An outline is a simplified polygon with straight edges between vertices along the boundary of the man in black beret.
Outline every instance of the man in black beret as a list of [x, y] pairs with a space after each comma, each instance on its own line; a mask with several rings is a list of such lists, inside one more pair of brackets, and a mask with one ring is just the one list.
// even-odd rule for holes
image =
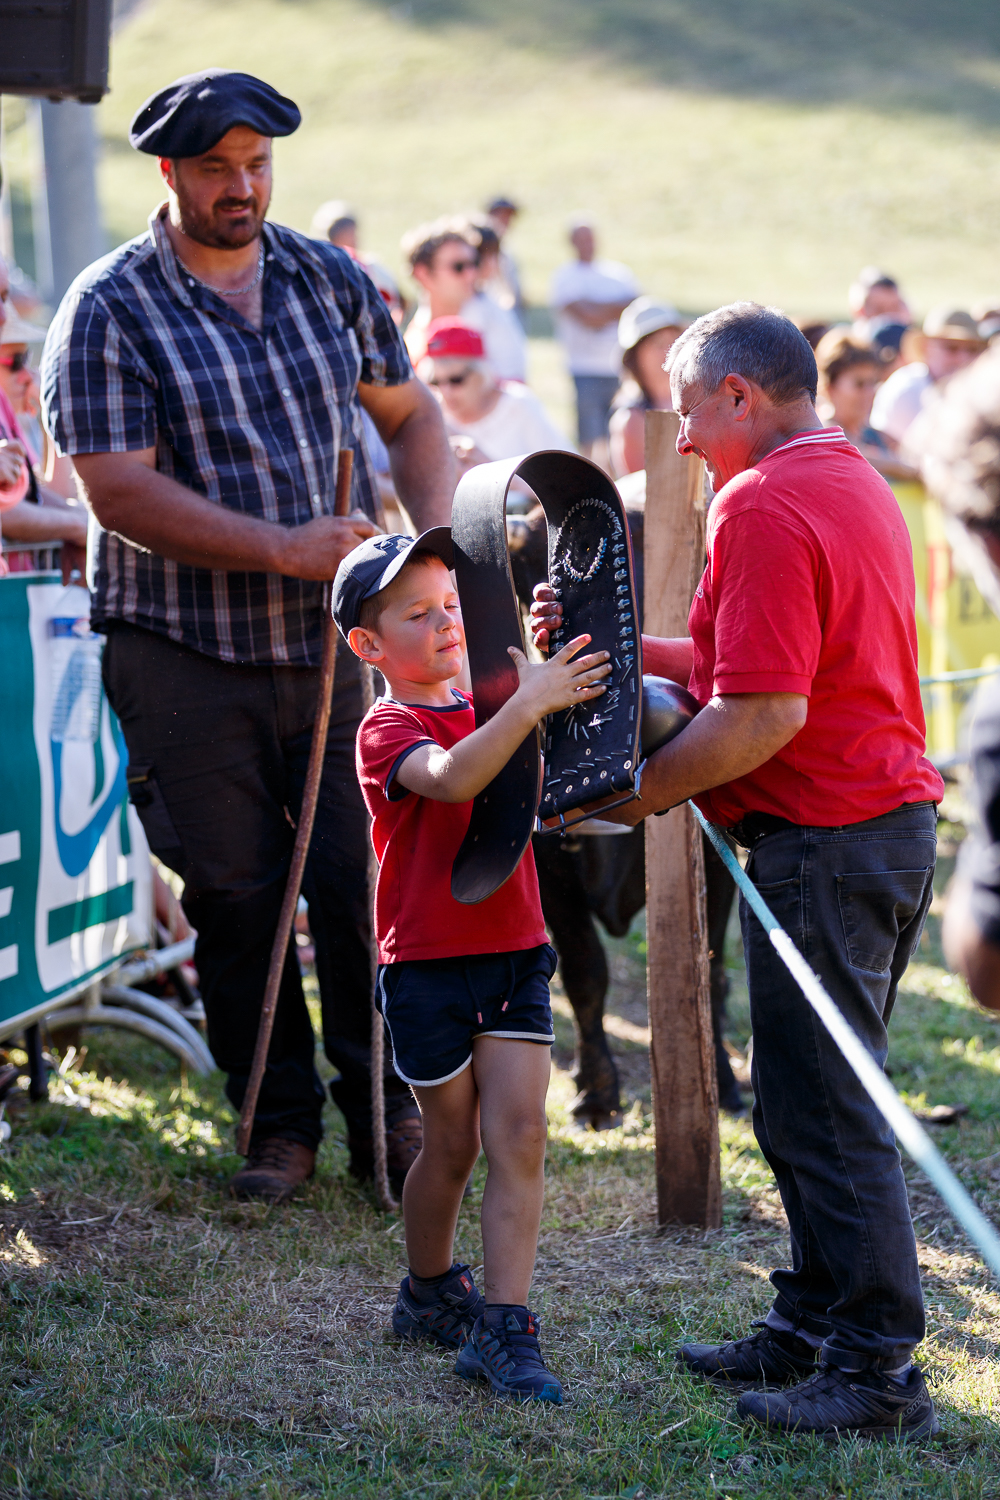
[[[377, 482], [362, 434], [362, 407], [388, 446], [395, 488], [419, 532], [450, 520], [453, 466], [438, 406], [414, 374], [384, 301], [359, 265], [341, 250], [265, 221], [271, 193], [271, 138], [297, 129], [300, 111], [267, 84], [246, 74], [214, 69], [176, 81], [146, 102], [133, 120], [131, 144], [157, 157], [169, 197], [150, 217], [149, 230], [84, 271], [67, 293], [47, 338], [42, 375], [47, 422], [61, 449], [72, 455], [99, 527], [92, 622], [107, 635], [103, 680], [128, 744], [128, 782], [154, 854], [184, 879], [184, 909], [199, 934], [196, 953], [213, 1055], [228, 1075], [227, 1094], [239, 1110], [249, 1074], [269, 957], [290, 858], [317, 700], [324, 586], [349, 550], [377, 530]], [[330, 1089], [347, 1120], [352, 1172], [361, 1179], [372, 1172], [369, 1054], [370, 1004], [366, 876], [368, 829], [353, 762], [363, 692], [354, 657], [340, 656], [318, 812], [304, 884], [316, 953], [326, 1053], [341, 1073]], [[314, 1041], [294, 953], [287, 960], [248, 1162], [231, 1183], [235, 1194], [282, 1201], [313, 1171], [324, 1094], [314, 1066]], [[412, 1097], [389, 1068], [385, 1083], [390, 1172], [398, 1187], [420, 1144], [420, 1127]], [[333, 516], [338, 454], [354, 449], [353, 514]]]

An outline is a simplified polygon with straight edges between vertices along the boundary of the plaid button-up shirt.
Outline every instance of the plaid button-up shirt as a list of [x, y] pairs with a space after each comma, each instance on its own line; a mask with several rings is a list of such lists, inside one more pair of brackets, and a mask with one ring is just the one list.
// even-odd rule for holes
[[[71, 455], [156, 449], [157, 469], [213, 502], [289, 527], [333, 511], [338, 450], [354, 449], [353, 503], [375, 517], [375, 477], [364, 440], [357, 391], [359, 381], [383, 387], [403, 383], [413, 375], [408, 356], [383, 300], [361, 268], [343, 251], [273, 224], [264, 225], [263, 325], [259, 331], [191, 276], [177, 259], [164, 228], [162, 207], [151, 216], [149, 230], [85, 271], [65, 296], [46, 340], [42, 363], [43, 402], [47, 426], [62, 451]], [[130, 621], [209, 655], [235, 663], [317, 664], [321, 652], [322, 584], [272, 574], [198, 569], [142, 550], [116, 534], [99, 532], [92, 620], [98, 630], [112, 618]]]

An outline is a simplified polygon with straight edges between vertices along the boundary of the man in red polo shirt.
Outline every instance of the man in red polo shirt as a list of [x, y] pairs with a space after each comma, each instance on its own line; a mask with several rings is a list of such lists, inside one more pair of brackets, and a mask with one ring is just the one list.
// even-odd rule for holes
[[[880, 1066], [886, 1060], [888, 1015], [931, 899], [941, 778], [924, 756], [924, 722], [918, 686], [912, 554], [906, 525], [890, 488], [837, 429], [823, 429], [814, 409], [817, 375], [813, 353], [800, 331], [779, 311], [741, 302], [698, 319], [669, 352], [673, 404], [681, 419], [678, 451], [704, 457], [715, 493], [707, 526], [708, 563], [690, 611], [690, 639], [642, 641], [646, 669], [686, 683], [704, 708], [685, 731], [647, 761], [640, 800], [610, 816], [633, 823], [691, 797], [751, 852], [747, 872]], [[754, 1041], [754, 1131], [779, 1185], [790, 1228], [792, 1266], [772, 1272], [776, 1302], [754, 1334], [719, 1345], [686, 1344], [678, 1353], [685, 1367], [713, 1379], [768, 1387], [740, 1396], [739, 1414], [782, 1430], [924, 1435], [938, 1430], [933, 1405], [910, 1354], [925, 1332], [916, 1250], [901, 1164], [891, 1131], [786, 970], [762, 928], [740, 899]], [[547, 589], [533, 608], [536, 641], [544, 645], [559, 611]]]

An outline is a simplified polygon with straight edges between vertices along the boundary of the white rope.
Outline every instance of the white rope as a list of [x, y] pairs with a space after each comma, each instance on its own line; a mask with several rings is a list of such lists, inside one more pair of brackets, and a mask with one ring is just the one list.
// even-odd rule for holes
[[773, 946], [905, 1150], [929, 1178], [996, 1276], [1000, 1277], [1000, 1237], [989, 1220], [985, 1217], [858, 1037], [788, 934], [784, 931], [741, 866], [718, 828], [707, 821], [692, 801], [689, 805], [769, 936]]

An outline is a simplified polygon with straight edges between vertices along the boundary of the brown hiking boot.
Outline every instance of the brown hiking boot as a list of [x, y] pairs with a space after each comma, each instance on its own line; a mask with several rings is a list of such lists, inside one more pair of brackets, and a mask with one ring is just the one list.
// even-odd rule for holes
[[[387, 1168], [390, 1185], [396, 1194], [400, 1194], [407, 1173], [418, 1155], [422, 1145], [422, 1124], [419, 1116], [407, 1116], [386, 1128]], [[349, 1137], [350, 1162], [349, 1171], [359, 1181], [368, 1181], [374, 1177], [374, 1163], [373, 1144], [370, 1137]]]
[[275, 1204], [288, 1201], [298, 1186], [314, 1174], [316, 1152], [299, 1142], [281, 1137], [270, 1137], [251, 1144], [247, 1162], [230, 1181], [229, 1190], [232, 1196], [242, 1199], [258, 1199]]

